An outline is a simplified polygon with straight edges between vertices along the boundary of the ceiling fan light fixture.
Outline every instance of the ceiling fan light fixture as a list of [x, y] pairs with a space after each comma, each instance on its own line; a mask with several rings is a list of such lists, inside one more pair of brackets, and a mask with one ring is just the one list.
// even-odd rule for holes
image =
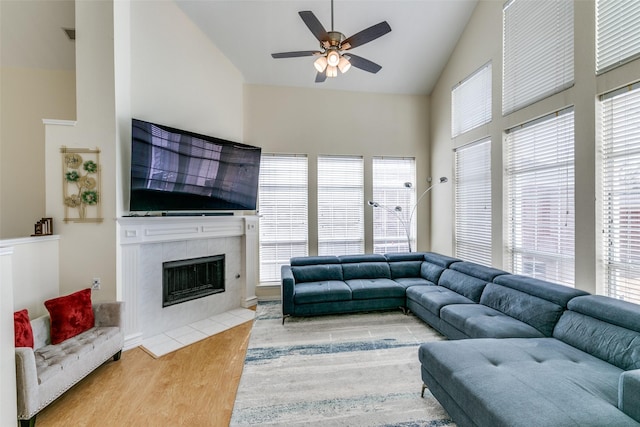
[[314, 66], [319, 73], [324, 72], [327, 66], [327, 58], [324, 56], [319, 56], [314, 62]]
[[338, 70], [336, 66], [329, 65], [326, 69], [326, 76], [329, 77], [335, 77], [337, 76], [337, 72]]
[[343, 74], [347, 72], [351, 67], [351, 64], [347, 58], [343, 56], [342, 55], [338, 64], [338, 67]]
[[327, 59], [328, 65], [335, 67], [339, 64], [341, 57], [337, 50], [330, 50], [327, 55]]

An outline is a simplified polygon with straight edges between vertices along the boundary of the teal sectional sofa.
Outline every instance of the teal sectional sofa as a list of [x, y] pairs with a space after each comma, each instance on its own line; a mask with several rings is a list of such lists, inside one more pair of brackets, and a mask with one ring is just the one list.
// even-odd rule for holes
[[447, 337], [449, 341], [428, 342], [421, 345], [419, 351], [424, 392], [428, 387], [459, 427], [574, 426], [640, 426], [640, 306], [630, 303], [519, 275], [434, 253], [409, 253], [401, 254], [291, 258], [291, 265], [282, 267], [282, 299], [283, 321], [289, 316], [307, 316], [400, 308], [411, 312]]

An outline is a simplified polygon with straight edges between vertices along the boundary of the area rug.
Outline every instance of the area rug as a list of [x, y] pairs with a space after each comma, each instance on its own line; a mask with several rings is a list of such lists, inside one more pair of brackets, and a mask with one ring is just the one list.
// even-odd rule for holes
[[405, 315], [400, 311], [294, 318], [288, 318], [282, 326], [280, 302], [260, 302], [258, 307], [230, 424], [234, 426], [259, 425], [282, 426], [312, 425], [333, 426], [455, 426], [437, 400], [426, 390], [424, 398], [420, 398], [421, 382], [418, 349], [421, 342], [445, 339], [413, 315]]

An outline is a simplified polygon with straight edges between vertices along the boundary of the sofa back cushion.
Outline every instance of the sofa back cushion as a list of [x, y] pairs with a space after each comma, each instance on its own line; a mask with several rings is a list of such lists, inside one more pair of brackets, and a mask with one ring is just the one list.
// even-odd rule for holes
[[400, 278], [413, 277], [421, 277], [421, 271], [422, 261], [392, 261], [388, 263], [390, 268], [391, 276], [392, 279]]
[[290, 260], [290, 266], [303, 266], [307, 265], [328, 264], [339, 264], [340, 262], [337, 256], [306, 256], [302, 257], [292, 257]]
[[359, 279], [391, 278], [391, 273], [389, 265], [386, 261], [382, 262], [366, 262], [344, 263], [342, 265], [344, 280]]
[[338, 257], [339, 262], [343, 264], [348, 263], [376, 262], [388, 262], [384, 255], [380, 254], [357, 254], [355, 255], [343, 255]]
[[566, 286], [545, 281], [527, 276], [506, 274], [498, 276], [494, 279], [494, 283], [524, 292], [531, 295], [536, 296], [554, 303], [566, 309], [568, 301], [578, 296], [588, 295], [587, 292]]
[[293, 275], [296, 283], [313, 282], [335, 280], [343, 280], [342, 268], [340, 264], [318, 264], [316, 265], [308, 265], [292, 266], [291, 269]]
[[490, 283], [486, 285], [480, 299], [480, 304], [490, 307], [518, 320], [528, 324], [536, 329], [546, 336], [550, 337], [557, 322], [564, 310], [564, 307], [539, 297], [523, 292], [493, 283]]
[[392, 253], [384, 254], [385, 259], [390, 262], [405, 261], [424, 261], [424, 253], [420, 252], [409, 252], [407, 253]]
[[459, 259], [440, 254], [431, 252], [423, 253], [424, 260], [432, 264], [437, 265], [441, 267], [447, 268], [453, 263], [462, 261]]
[[439, 280], [441, 275], [445, 270], [445, 268], [427, 261], [424, 261], [421, 266], [420, 273], [421, 277], [430, 281], [435, 284], [437, 284]]
[[640, 369], [640, 312], [638, 305], [604, 296], [588, 295], [572, 299], [568, 304], [568, 311], [564, 312], [553, 331], [554, 337], [572, 346], [625, 370]]
[[437, 283], [439, 286], [443, 286], [477, 303], [479, 302], [482, 292], [487, 284], [487, 281], [471, 276], [462, 273], [451, 269], [447, 269], [442, 272]]
[[465, 274], [482, 280], [486, 282], [490, 282], [500, 275], [504, 275], [508, 274], [507, 272], [497, 269], [478, 264], [471, 262], [456, 262], [451, 264], [449, 268], [460, 272]]

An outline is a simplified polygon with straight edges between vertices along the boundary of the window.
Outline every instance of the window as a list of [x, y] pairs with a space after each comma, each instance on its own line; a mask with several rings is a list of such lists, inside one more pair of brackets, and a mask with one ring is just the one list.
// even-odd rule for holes
[[491, 140], [484, 140], [459, 148], [455, 150], [455, 253], [457, 257], [489, 266], [492, 264], [492, 252], [491, 248], [492, 240], [491, 225], [492, 221], [491, 198]]
[[284, 264], [288, 264], [291, 257], [308, 255], [307, 188], [308, 184], [307, 173], [307, 156], [263, 154], [261, 158], [258, 199], [260, 216], [259, 229], [260, 282], [280, 281], [280, 267]]
[[508, 252], [512, 272], [574, 286], [575, 231], [574, 186], [574, 115], [572, 107], [507, 131], [506, 139], [507, 165]]
[[640, 3], [636, 0], [596, 0], [596, 73], [602, 73], [637, 58], [640, 54], [640, 25], [638, 25], [638, 17], [640, 13]]
[[339, 255], [364, 253], [364, 228], [363, 221], [364, 207], [363, 184], [363, 159], [360, 157], [318, 156], [318, 255]]
[[491, 63], [488, 63], [461, 82], [452, 89], [452, 138], [491, 121], [492, 117], [491, 107], [492, 101], [492, 70]]
[[[380, 205], [373, 209], [373, 252], [378, 254], [404, 252], [409, 252], [408, 234], [411, 241], [411, 247], [416, 249], [416, 230], [415, 221], [410, 221], [412, 209], [415, 205], [416, 194], [415, 187], [415, 158], [398, 158], [374, 157], [372, 165], [373, 181], [373, 201]], [[411, 186], [404, 185], [411, 182]]]
[[603, 96], [601, 100], [602, 128], [601, 155], [601, 188], [603, 235], [602, 257], [604, 278], [604, 291], [606, 295], [640, 304], [640, 84], [636, 84]]
[[561, 0], [534, 1], [520, 0], [511, 0], [504, 7], [503, 16], [503, 115], [508, 114], [573, 85], [574, 75], [574, 38], [573, 1]]

